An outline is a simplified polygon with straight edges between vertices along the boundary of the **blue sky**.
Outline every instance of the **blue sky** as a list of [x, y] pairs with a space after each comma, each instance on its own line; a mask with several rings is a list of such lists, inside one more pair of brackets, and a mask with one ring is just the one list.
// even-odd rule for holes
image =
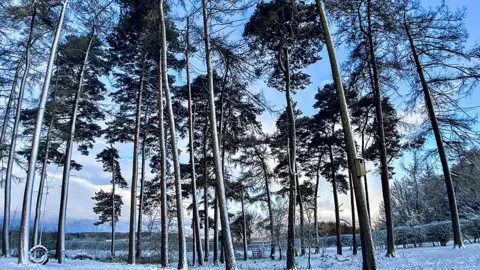
[[[110, 175], [102, 170], [101, 164], [95, 161], [95, 155], [105, 147], [103, 140], [98, 140], [89, 156], [82, 156], [76, 151], [73, 158], [85, 166], [82, 171], [72, 172], [67, 215], [67, 231], [96, 231], [92, 223], [97, 218], [92, 210], [93, 202], [91, 198], [98, 189], [110, 190]], [[315, 111], [312, 106], [314, 102], [314, 96], [318, 88], [331, 81], [332, 77], [325, 49], [321, 54], [323, 59], [317, 63], [307, 68], [306, 72], [311, 75], [311, 85], [304, 90], [299, 92], [293, 97], [297, 104], [298, 108], [302, 110], [305, 115], [313, 115]], [[47, 223], [47, 228], [51, 229], [56, 228], [60, 196], [59, 194], [62, 169], [55, 166], [49, 166], [49, 177], [52, 187], [47, 198], [45, 219]], [[467, 7], [467, 16], [465, 20], [465, 24], [470, 34], [469, 45], [480, 42], [480, 32], [477, 15], [480, 10], [480, 1], [474, 0], [445, 0], [452, 9], [463, 7]], [[323, 180], [320, 186], [319, 210], [320, 218], [326, 220], [333, 220], [334, 216], [331, 186]], [[263, 81], [258, 81], [251, 84], [250, 89], [255, 92], [261, 89], [270, 103], [275, 106], [276, 111], [285, 108], [285, 99], [284, 94], [267, 87]], [[132, 156], [132, 144], [119, 144], [118, 147], [122, 156], [121, 165], [124, 176], [130, 183], [131, 178]], [[370, 195], [372, 210], [376, 213], [381, 197], [381, 187], [379, 177], [370, 173], [369, 178]], [[23, 198], [24, 184], [18, 184], [13, 186], [12, 195], [12, 215], [18, 217], [21, 209], [21, 202]], [[118, 231], [126, 231], [128, 228], [129, 190], [121, 191], [123, 196], [124, 204], [122, 211], [123, 215], [118, 224]], [[266, 112], [259, 117], [266, 133], [274, 132], [274, 126], [277, 115]], [[480, 91], [474, 91], [473, 95], [462, 103], [465, 107], [471, 107], [480, 105]], [[349, 197], [342, 195], [339, 202], [343, 204], [342, 218], [349, 220]], [[340, 65], [346, 58], [346, 51], [341, 47], [336, 49]], [[441, 0], [421, 0], [423, 5], [437, 5]], [[396, 106], [403, 108], [399, 102], [403, 97], [392, 97]], [[203, 66], [197, 59], [193, 64], [199, 70], [204, 70]], [[398, 166], [400, 161], [398, 159], [395, 163], [398, 178], [402, 175]], [[183, 150], [187, 148], [185, 141], [181, 140], [178, 147]], [[187, 161], [186, 151], [182, 151], [182, 161]], [[410, 120], [415, 121], [419, 116], [409, 115]], [[16, 174], [20, 176], [25, 174], [17, 169]], [[103, 226], [102, 230], [108, 230], [108, 226]], [[0, 200], [0, 207], [3, 207], [3, 200]], [[403, 85], [400, 88], [405, 90], [407, 86]], [[367, 167], [372, 170], [372, 163]], [[478, 109], [473, 113], [479, 113]], [[147, 179], [152, 177], [147, 175]]]

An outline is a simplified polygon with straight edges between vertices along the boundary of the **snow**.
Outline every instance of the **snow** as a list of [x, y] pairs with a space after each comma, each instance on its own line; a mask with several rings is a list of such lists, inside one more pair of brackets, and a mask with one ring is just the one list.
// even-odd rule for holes
[[[453, 269], [457, 270], [480, 269], [480, 244], [470, 244], [461, 249], [453, 249], [452, 244], [442, 247], [400, 248], [397, 249], [397, 257], [393, 258], [384, 258], [385, 250], [375, 250], [378, 269], [396, 270], [417, 269]], [[120, 269], [124, 270], [137, 269], [159, 269], [159, 265], [129, 265], [117, 263], [105, 263], [94, 261], [88, 261], [67, 260], [64, 265], [59, 265], [53, 259], [46, 266], [34, 265], [18, 265], [15, 258], [2, 258], [0, 261], [0, 269], [36, 269], [40, 270], [45, 269], [74, 269], [91, 270], [98, 269], [107, 270]], [[323, 255], [312, 255], [311, 261], [313, 269], [351, 270], [356, 269], [361, 269], [361, 255], [353, 256], [348, 248], [344, 249], [344, 256], [335, 256], [335, 248], [323, 249]], [[285, 265], [285, 261], [272, 261], [268, 259], [256, 260], [253, 259], [247, 262], [241, 261], [237, 261], [238, 269], [279, 269], [284, 269]], [[307, 269], [307, 257], [297, 257], [297, 269]], [[207, 269], [218, 270], [223, 269], [223, 266], [217, 267], [208, 264], [203, 267], [190, 267], [190, 269], [207, 270]], [[171, 269], [176, 269], [176, 263], [171, 263]]]

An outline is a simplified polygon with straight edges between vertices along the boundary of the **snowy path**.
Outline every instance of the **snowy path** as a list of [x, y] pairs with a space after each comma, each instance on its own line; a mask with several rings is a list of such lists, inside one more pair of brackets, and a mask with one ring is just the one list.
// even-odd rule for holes
[[[471, 244], [462, 249], [452, 249], [452, 246], [442, 247], [427, 247], [419, 248], [397, 249], [397, 258], [387, 258], [383, 257], [384, 251], [378, 251], [376, 256], [377, 260], [378, 269], [396, 270], [413, 269], [423, 269], [440, 270], [453, 269], [457, 270], [476, 269], [480, 269], [480, 244]], [[155, 265], [141, 265], [131, 266], [124, 264], [112, 264], [90, 261], [75, 261], [69, 260], [63, 266], [51, 261], [47, 266], [29, 265], [17, 265], [14, 258], [8, 259], [0, 259], [0, 269], [68, 269], [96, 270], [97, 269], [105, 270], [120, 269], [124, 270], [141, 269], [161, 269]], [[325, 256], [316, 255], [312, 256], [312, 269], [352, 270], [357, 269], [361, 269], [361, 255], [353, 257], [348, 249], [344, 251], [345, 255], [337, 258], [334, 254], [334, 249], [328, 249]], [[249, 262], [238, 261], [238, 269], [246, 269], [279, 270], [284, 268], [286, 261], [254, 260], [247, 261]], [[307, 258], [297, 257], [297, 269], [306, 269], [307, 263]], [[209, 265], [202, 268], [195, 268], [191, 267], [190, 269], [223, 269], [223, 267], [213, 267]]]

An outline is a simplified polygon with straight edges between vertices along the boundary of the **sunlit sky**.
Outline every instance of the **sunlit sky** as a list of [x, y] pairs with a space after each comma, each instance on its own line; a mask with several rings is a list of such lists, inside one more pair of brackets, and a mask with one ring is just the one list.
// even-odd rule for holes
[[[73, 158], [84, 166], [81, 171], [72, 173], [69, 196], [67, 216], [67, 231], [87, 231], [108, 230], [108, 224], [96, 229], [93, 223], [97, 218], [92, 209], [94, 204], [91, 198], [99, 189], [110, 190], [110, 174], [103, 172], [102, 165], [95, 160], [95, 155], [106, 147], [105, 143], [99, 138], [88, 156], [83, 156], [75, 152]], [[297, 103], [297, 107], [302, 110], [305, 115], [312, 115], [317, 111], [312, 107], [317, 88], [331, 82], [332, 78], [326, 50], [321, 53], [323, 59], [317, 63], [307, 68], [306, 72], [311, 75], [311, 84], [304, 90], [297, 93], [293, 98]], [[51, 187], [47, 198], [45, 218], [46, 222], [45, 228], [51, 230], [56, 229], [60, 196], [60, 188], [62, 168], [51, 165], [49, 169], [48, 177]], [[480, 32], [477, 15], [480, 10], [480, 1], [474, 0], [445, 0], [451, 9], [467, 7], [467, 14], [465, 24], [470, 34], [469, 45], [480, 42]], [[322, 179], [320, 186], [319, 209], [319, 215], [322, 220], [334, 220], [333, 198], [331, 192], [331, 186]], [[263, 90], [266, 97], [271, 105], [274, 105], [276, 110], [282, 110], [285, 106], [285, 99], [284, 94], [266, 86], [265, 82], [260, 80], [249, 86], [252, 92]], [[130, 182], [132, 174], [132, 144], [122, 144], [118, 146], [122, 158], [121, 166], [124, 177]], [[370, 199], [372, 211], [376, 213], [381, 199], [380, 178], [370, 171], [369, 176]], [[17, 222], [21, 208], [21, 204], [23, 197], [24, 184], [14, 184], [12, 192], [12, 214], [14, 222]], [[130, 201], [129, 190], [119, 191], [123, 197], [124, 204], [122, 210], [122, 216], [117, 226], [117, 231], [128, 231], [128, 225]], [[259, 118], [266, 133], [274, 132], [277, 114], [265, 112]], [[340, 201], [343, 219], [350, 220], [350, 207], [349, 197], [341, 194]], [[480, 91], [474, 91], [473, 95], [461, 104], [466, 107], [472, 107], [480, 105]], [[394, 104], [402, 113], [404, 96], [392, 97]], [[179, 146], [182, 151], [181, 160], [187, 162], [186, 141], [181, 139]], [[346, 58], [346, 53], [343, 47], [336, 48], [340, 65]], [[398, 159], [394, 164], [397, 178], [403, 175], [399, 166], [402, 159]], [[426, 6], [439, 4], [441, 0], [422, 0], [421, 3]], [[417, 121], [419, 116], [415, 115], [405, 115], [412, 122]], [[404, 95], [408, 89], [404, 84], [400, 88], [400, 94]], [[197, 65], [197, 70], [203, 70], [203, 64], [194, 61], [193, 65]], [[15, 172], [19, 176], [25, 175], [17, 168]], [[372, 172], [372, 163], [366, 167]], [[0, 200], [0, 207], [3, 207], [4, 200]], [[252, 10], [245, 15], [251, 15]], [[405, 158], [408, 163], [408, 154]], [[148, 174], [147, 179], [153, 176]], [[479, 113], [474, 110], [472, 114]], [[237, 31], [241, 34], [241, 28]]]

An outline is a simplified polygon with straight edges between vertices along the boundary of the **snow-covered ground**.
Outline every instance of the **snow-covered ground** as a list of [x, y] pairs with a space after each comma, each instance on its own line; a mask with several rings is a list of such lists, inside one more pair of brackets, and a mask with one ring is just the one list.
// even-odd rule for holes
[[[386, 269], [390, 270], [395, 269], [401, 270], [408, 269], [453, 269], [457, 270], [476, 269], [480, 269], [480, 244], [472, 244], [460, 249], [452, 249], [452, 245], [444, 247], [401, 248], [397, 249], [397, 257], [393, 258], [384, 258], [384, 251], [377, 251], [376, 255], [378, 269]], [[86, 261], [68, 260], [64, 265], [60, 265], [52, 261], [45, 266], [33, 265], [18, 265], [15, 258], [6, 259], [2, 258], [0, 261], [0, 269], [59, 269], [75, 269], [90, 270], [99, 269], [103, 270], [120, 269], [124, 270], [139, 269], [159, 269], [158, 265], [138, 265], [132, 266], [124, 264], [112, 263], [105, 263], [93, 261]], [[324, 255], [312, 255], [311, 261], [312, 265], [312, 269], [325, 269], [340, 270], [361, 269], [361, 255], [352, 256], [350, 250], [346, 249], [343, 256], [336, 257], [334, 248], [325, 250]], [[238, 261], [238, 269], [246, 269], [279, 270], [285, 268], [285, 261], [272, 261], [266, 259], [262, 260]], [[307, 269], [307, 258], [297, 257], [297, 269]], [[214, 267], [211, 265], [207, 265], [202, 268], [197, 267], [189, 269], [223, 269], [223, 267]], [[172, 264], [172, 269], [177, 268]]]

